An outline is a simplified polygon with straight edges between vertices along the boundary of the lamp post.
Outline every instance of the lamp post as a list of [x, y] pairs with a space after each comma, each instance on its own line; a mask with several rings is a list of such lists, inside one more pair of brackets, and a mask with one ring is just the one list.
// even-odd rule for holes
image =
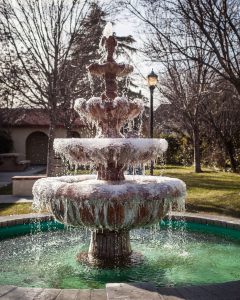
[[[153, 68], [151, 72], [147, 77], [148, 84], [150, 91], [150, 107], [149, 130], [149, 137], [152, 138], [153, 138], [153, 93], [158, 81], [158, 76], [154, 73]], [[154, 163], [151, 159], [150, 174], [151, 175], [153, 175], [153, 169]]]

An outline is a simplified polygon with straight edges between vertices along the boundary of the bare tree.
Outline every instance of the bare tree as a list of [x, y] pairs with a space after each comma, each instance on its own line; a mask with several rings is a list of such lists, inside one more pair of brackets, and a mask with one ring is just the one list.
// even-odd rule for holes
[[239, 114], [240, 116], [239, 96], [237, 90], [233, 89], [231, 84], [227, 80], [220, 79], [212, 86], [212, 90], [207, 97], [207, 101], [203, 103], [203, 108], [205, 112], [203, 116], [207, 126], [206, 125], [204, 129], [208, 136], [215, 140], [219, 146], [225, 150], [226, 156], [229, 159], [232, 171], [237, 173], [239, 165], [237, 153], [240, 149], [240, 143], [239, 139], [240, 133], [240, 121]]
[[[191, 61], [190, 65], [199, 66], [210, 74], [206, 82], [208, 86], [200, 84], [195, 85], [197, 81], [191, 76], [191, 84], [189, 81], [190, 93], [197, 102], [192, 101], [191, 108], [200, 108], [205, 117], [209, 112], [212, 125], [212, 127], [214, 123], [222, 129], [219, 120], [232, 123], [226, 119], [231, 117], [229, 111], [226, 114], [226, 108], [219, 104], [221, 102], [219, 96], [213, 93], [213, 90], [221, 87], [213, 83], [213, 79], [219, 81], [219, 78], [229, 82], [232, 87], [240, 94], [240, 11], [240, 2], [236, 0], [160, 0], [155, 1], [137, 0], [127, 0], [123, 2], [131, 13], [135, 15], [142, 22], [143, 34], [145, 33], [144, 47], [143, 51], [148, 55], [152, 61], [160, 63], [162, 68], [170, 63], [172, 66], [184, 64]], [[236, 171], [236, 164], [233, 144], [227, 142], [226, 135], [231, 136], [231, 129], [225, 126], [225, 143], [223, 135], [218, 135], [218, 137], [225, 146], [228, 144], [228, 150], [226, 150], [231, 160], [232, 169]], [[185, 77], [192, 73], [191, 68], [184, 70], [178, 67], [177, 70], [181, 70], [180, 74], [176, 75], [176, 68], [174, 67], [174, 79], [169, 81], [168, 88], [172, 96], [176, 88], [176, 79]], [[214, 107], [218, 109], [216, 115], [210, 110]], [[218, 102], [219, 106], [217, 107], [213, 97], [218, 97]], [[172, 67], [167, 69], [169, 74], [172, 79], [173, 77], [169, 72]], [[197, 85], [199, 88], [200, 94], [196, 89]], [[206, 106], [206, 101], [212, 102]], [[239, 101], [239, 96], [234, 102]], [[230, 98], [229, 104], [233, 102]], [[201, 94], [200, 98], [196, 96]], [[223, 109], [222, 113], [219, 108]], [[183, 99], [179, 97], [178, 100]]]
[[[162, 19], [157, 18], [159, 11], [156, 2], [151, 2], [154, 7], [154, 19], [152, 14], [151, 22], [158, 25], [164, 33], [165, 39], [160, 34], [156, 33], [155, 28], [151, 27], [143, 16], [141, 10], [136, 11], [135, 6], [131, 6], [131, 10], [139, 17], [146, 21], [147, 29], [151, 28], [145, 37], [143, 51], [153, 62], [159, 62], [164, 75], [160, 79], [160, 91], [170, 103], [171, 117], [176, 119], [171, 123], [181, 127], [182, 131], [187, 130], [193, 141], [195, 172], [201, 172], [201, 155], [200, 151], [201, 137], [202, 108], [202, 104], [205, 100], [214, 77], [214, 73], [209, 66], [215, 59], [211, 52], [206, 51], [205, 47], [206, 43], [204, 39], [199, 41], [188, 23], [182, 24], [175, 20], [171, 20], [172, 16], [165, 14]], [[184, 45], [185, 49], [190, 49], [192, 55], [199, 60], [193, 60], [188, 58], [174, 47], [171, 40], [173, 32], [171, 28], [174, 22], [174, 28], [184, 29], [186, 35], [180, 37], [181, 41]], [[204, 60], [208, 64], [203, 64]], [[180, 38], [176, 36], [176, 39]]]
[[4, 66], [1, 70], [1, 82], [13, 90], [17, 91], [19, 95], [19, 101], [23, 104], [42, 107], [48, 111], [50, 122], [48, 152], [48, 164], [47, 173], [50, 177], [54, 172], [53, 159], [54, 155], [53, 148], [53, 142], [55, 135], [55, 129], [58, 118], [60, 108], [64, 101], [68, 101], [66, 97], [64, 98], [61, 93], [61, 86], [65, 76], [65, 68], [68, 63], [72, 47], [77, 35], [82, 29], [82, 24], [84, 20], [88, 9], [89, 0], [44, 0], [40, 1], [26, 0], [18, 0], [14, 1], [6, 0], [2, 0], [0, 7], [0, 26], [12, 50], [16, 54], [17, 60], [16, 76], [18, 84], [13, 80], [9, 80], [9, 70], [6, 66], [4, 59], [0, 57], [1, 62]]
[[[214, 54], [215, 58], [214, 64], [208, 64], [214, 71], [233, 84], [240, 95], [240, 21], [239, 23], [240, 15], [240, 2], [237, 0], [219, 0], [215, 1], [209, 0], [197, 0], [193, 1], [189, 0], [177, 0], [177, 6], [178, 12], [180, 16], [188, 21], [190, 26], [193, 26], [197, 29], [193, 32], [200, 39], [204, 38], [206, 42], [205, 48]], [[191, 58], [197, 60], [196, 56]]]
[[209, 88], [211, 87], [212, 79], [212, 74], [206, 66], [196, 63], [192, 63], [188, 60], [178, 62], [174, 61], [164, 65], [167, 69], [166, 73], [162, 76], [160, 89], [162, 93], [170, 102], [169, 107], [172, 121], [171, 126], [173, 126], [172, 130], [176, 129], [176, 131], [182, 130], [182, 132], [187, 131], [191, 137], [193, 142], [194, 156], [194, 162], [195, 172], [201, 172], [201, 153], [200, 149], [201, 143], [201, 135], [203, 116], [204, 113], [203, 106], [206, 100], [206, 97], [209, 93]]
[[[193, 61], [206, 65], [211, 68], [214, 72], [233, 84], [240, 95], [240, 2], [237, 0], [160, 0], [155, 1], [139, 0], [127, 0], [122, 2], [124, 2], [127, 8], [145, 24], [149, 33], [153, 36], [152, 41], [155, 41], [150, 49], [161, 51], [163, 47], [166, 43], [171, 46], [171, 51]], [[195, 48], [210, 53], [214, 58], [210, 62], [203, 57], [196, 56]]]

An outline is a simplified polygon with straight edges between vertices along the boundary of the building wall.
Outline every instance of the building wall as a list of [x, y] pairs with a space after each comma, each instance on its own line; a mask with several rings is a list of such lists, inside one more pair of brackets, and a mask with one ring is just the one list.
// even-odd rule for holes
[[[48, 128], [44, 127], [17, 127], [11, 129], [11, 135], [13, 140], [14, 146], [13, 152], [20, 153], [19, 160], [25, 160], [26, 158], [26, 143], [27, 137], [31, 134], [35, 132], [42, 132], [48, 135]], [[66, 136], [66, 130], [63, 128], [57, 128], [56, 131], [56, 138], [65, 138]], [[78, 132], [81, 138], [87, 136], [87, 134], [84, 129], [75, 130], [74, 128], [74, 131]]]

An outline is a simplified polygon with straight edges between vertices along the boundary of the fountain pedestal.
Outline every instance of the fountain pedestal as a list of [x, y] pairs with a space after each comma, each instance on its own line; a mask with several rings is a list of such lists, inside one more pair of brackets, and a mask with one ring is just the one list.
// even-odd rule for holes
[[130, 265], [137, 264], [143, 261], [143, 256], [139, 253], [133, 252], [131, 248], [129, 231], [126, 230], [122, 231], [118, 231], [101, 230], [97, 231], [91, 231], [91, 240], [88, 252], [81, 252], [77, 257], [77, 261], [100, 267], [107, 267], [126, 266]]
[[91, 240], [89, 250], [89, 254], [93, 257], [97, 259], [110, 259], [124, 257], [129, 256], [132, 252], [131, 248], [130, 241], [129, 231], [118, 231], [101, 230], [97, 231], [92, 231], [91, 234]]
[[100, 164], [99, 165], [97, 169], [98, 173], [98, 175], [97, 179], [101, 180], [112, 181], [117, 181], [124, 180], [124, 171], [126, 168], [126, 166], [124, 164], [116, 165], [116, 163], [112, 162], [108, 162], [107, 166]]

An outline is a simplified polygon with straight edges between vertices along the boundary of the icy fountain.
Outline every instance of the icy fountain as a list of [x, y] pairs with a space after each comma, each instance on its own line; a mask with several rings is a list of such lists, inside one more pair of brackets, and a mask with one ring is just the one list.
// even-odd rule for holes
[[108, 23], [101, 42], [106, 51], [106, 59], [102, 64], [95, 63], [89, 66], [89, 72], [94, 76], [102, 76], [105, 81], [105, 91], [101, 97], [94, 97], [88, 100], [82, 99], [76, 99], [75, 109], [81, 116], [94, 121], [99, 129], [98, 134], [95, 138], [54, 139], [54, 150], [71, 163], [76, 165], [92, 163], [96, 166], [97, 175], [83, 175], [46, 178], [38, 180], [33, 187], [34, 201], [35, 205], [41, 208], [47, 207], [59, 222], [69, 225], [89, 228], [91, 232], [91, 239], [89, 251], [78, 255], [78, 260], [87, 262], [91, 264], [103, 266], [129, 264], [141, 261], [141, 255], [132, 252], [129, 233], [131, 229], [157, 223], [168, 211], [171, 206], [177, 204], [180, 209], [184, 204], [184, 198], [186, 191], [185, 184], [180, 180], [172, 178], [152, 176], [135, 176], [123, 175], [128, 166], [147, 162], [161, 154], [167, 150], [167, 143], [165, 139], [125, 138], [119, 131], [127, 121], [131, 121], [143, 111], [144, 107], [141, 99], [130, 100], [125, 97], [117, 97], [117, 77], [126, 76], [134, 70], [131, 65], [115, 63], [114, 56], [117, 42], [111, 31], [111, 27]]

